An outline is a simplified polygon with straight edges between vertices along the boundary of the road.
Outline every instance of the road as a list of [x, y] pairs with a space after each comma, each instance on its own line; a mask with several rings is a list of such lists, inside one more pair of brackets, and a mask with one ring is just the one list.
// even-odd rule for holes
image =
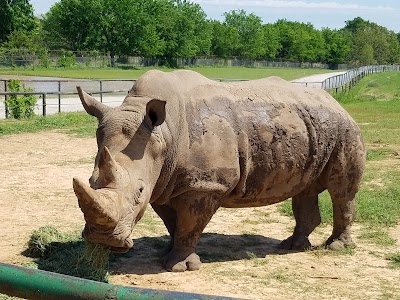
[[322, 84], [322, 82], [331, 77], [335, 77], [335, 76], [344, 74], [348, 71], [343, 71], [341, 72], [335, 72], [320, 74], [305, 77], [297, 79], [291, 81], [292, 83], [308, 87], [315, 88], [321, 88]]

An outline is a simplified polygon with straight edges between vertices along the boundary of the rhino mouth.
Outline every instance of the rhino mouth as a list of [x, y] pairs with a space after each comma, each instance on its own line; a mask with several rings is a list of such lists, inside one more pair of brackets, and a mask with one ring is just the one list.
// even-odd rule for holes
[[129, 233], [126, 238], [121, 238], [122, 234], [117, 236], [112, 230], [102, 230], [90, 225], [86, 224], [84, 229], [82, 233], [82, 237], [87, 241], [92, 243], [105, 245], [110, 247], [110, 251], [118, 253], [125, 253], [131, 249], [134, 245], [133, 240], [129, 237], [130, 235]]

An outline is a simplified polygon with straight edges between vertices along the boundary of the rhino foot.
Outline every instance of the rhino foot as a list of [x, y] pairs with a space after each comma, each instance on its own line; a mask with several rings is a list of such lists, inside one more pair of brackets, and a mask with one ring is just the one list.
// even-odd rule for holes
[[306, 250], [311, 248], [311, 244], [306, 236], [295, 236], [293, 235], [286, 239], [281, 242], [279, 246], [281, 249], [290, 250]]
[[325, 242], [325, 248], [329, 249], [330, 250], [342, 250], [345, 248], [355, 248], [355, 244], [350, 237], [346, 236], [347, 237], [340, 237], [336, 239], [335, 239], [331, 237]]
[[169, 254], [165, 257], [163, 266], [167, 271], [176, 272], [192, 271], [199, 270], [201, 266], [201, 263], [200, 258], [196, 253], [192, 253], [188, 255], [186, 255], [177, 251], [172, 250]]

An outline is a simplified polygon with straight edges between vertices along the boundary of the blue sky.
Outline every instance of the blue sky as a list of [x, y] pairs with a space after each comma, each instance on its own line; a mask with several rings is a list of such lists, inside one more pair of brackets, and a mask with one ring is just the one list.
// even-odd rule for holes
[[[345, 21], [359, 16], [366, 20], [374, 22], [396, 32], [400, 32], [400, 0], [367, 0], [363, 1], [357, 0], [325, 0], [321, 1], [315, 0], [292, 1], [274, 0], [191, 0], [200, 4], [209, 18], [220, 20], [224, 20], [223, 13], [231, 10], [242, 9], [249, 13], [253, 13], [262, 18], [264, 23], [272, 23], [279, 19], [286, 19], [292, 21], [309, 22], [319, 29], [323, 27], [334, 28], [338, 29], [345, 26]], [[45, 14], [57, 0], [31, 0], [30, 3], [34, 6], [36, 15]]]

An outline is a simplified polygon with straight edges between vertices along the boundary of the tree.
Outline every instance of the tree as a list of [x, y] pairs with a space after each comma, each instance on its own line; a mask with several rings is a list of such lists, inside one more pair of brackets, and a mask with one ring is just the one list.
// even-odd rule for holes
[[[164, 55], [168, 64], [172, 65], [176, 64], [176, 58], [180, 57], [185, 58], [189, 58], [201, 55], [206, 55], [210, 54], [212, 31], [211, 23], [206, 20], [206, 15], [200, 6], [185, 0], [175, 0], [170, 2], [174, 5], [170, 9], [169, 14], [164, 16], [163, 20], [165, 21], [163, 28], [161, 28], [161, 38], [166, 41], [166, 47]], [[168, 21], [164, 19], [168, 17]]]
[[37, 26], [37, 21], [34, 15], [34, 11], [32, 6], [28, 0], [0, 0], [0, 43], [8, 40], [8, 35], [15, 31], [27, 33], [33, 31]]
[[321, 61], [325, 54], [324, 43], [322, 33], [314, 28], [312, 24], [308, 23], [307, 24], [303, 23], [284, 20], [278, 20], [275, 24], [279, 32], [279, 34], [281, 47], [278, 53], [279, 58], [302, 62], [309, 61], [314, 62]]
[[365, 20], [360, 17], [357, 17], [352, 20], [345, 21], [345, 25], [344, 29], [351, 32], [353, 34], [354, 34], [361, 29], [366, 27], [369, 26], [370, 22]]
[[346, 34], [343, 30], [334, 30], [327, 28], [322, 28], [322, 35], [324, 39], [325, 49], [325, 56], [322, 61], [332, 66], [330, 67], [337, 67], [338, 64], [345, 64], [348, 58], [350, 51], [351, 44], [350, 40]]
[[112, 63], [115, 55], [139, 55], [161, 57], [165, 57], [170, 61], [178, 57], [192, 57], [203, 54], [209, 54], [211, 42], [211, 26], [205, 19], [206, 15], [198, 4], [193, 4], [187, 1], [151, 0], [62, 0], [54, 5], [46, 15], [44, 21], [44, 27], [49, 45], [57, 49], [62, 48], [73, 51], [84, 50], [100, 50], [110, 53]]
[[264, 35], [264, 39], [265, 55], [267, 59], [273, 59], [277, 57], [278, 53], [282, 46], [281, 45], [279, 41], [279, 32], [277, 28], [277, 27], [272, 24], [264, 24], [263, 27]]
[[237, 51], [236, 55], [247, 58], [252, 59], [260, 58], [264, 56], [266, 52], [266, 48], [264, 46], [264, 33], [262, 25], [261, 18], [251, 13], [248, 16], [244, 10], [234, 10], [224, 14], [225, 18], [225, 24], [232, 27], [236, 28], [239, 34], [239, 47]]
[[144, 1], [124, 0], [62, 0], [51, 7], [50, 11], [45, 15], [44, 22], [44, 29], [46, 33], [46, 40], [52, 49], [63, 49], [75, 51], [86, 50], [97, 50], [109, 52], [112, 58], [116, 55], [126, 55], [134, 53], [137, 48], [136, 42], [138, 36], [147, 37], [152, 35], [147, 32], [141, 32], [137, 29], [146, 25], [142, 22], [141, 5]]
[[356, 64], [361, 65], [365, 64], [367, 61], [380, 64], [394, 63], [398, 63], [400, 58], [399, 47], [400, 46], [395, 32], [391, 31], [384, 27], [372, 22], [366, 21], [359, 17], [346, 22], [346, 26], [343, 30], [348, 33], [352, 41], [350, 55], [350, 61]]
[[7, 0], [7, 1], [12, 13], [12, 31], [24, 31], [29, 32], [33, 30], [37, 27], [37, 23], [34, 15], [34, 11], [33, 7], [29, 2], [29, 0]]
[[225, 23], [221, 23], [218, 21], [212, 21], [213, 34], [212, 35], [212, 54], [213, 54], [219, 57], [226, 58], [234, 56], [237, 52], [239, 48], [239, 33], [236, 27], [230, 26]]
[[1, 43], [7, 40], [7, 36], [11, 33], [12, 29], [12, 12], [7, 0], [0, 0], [0, 43]]

